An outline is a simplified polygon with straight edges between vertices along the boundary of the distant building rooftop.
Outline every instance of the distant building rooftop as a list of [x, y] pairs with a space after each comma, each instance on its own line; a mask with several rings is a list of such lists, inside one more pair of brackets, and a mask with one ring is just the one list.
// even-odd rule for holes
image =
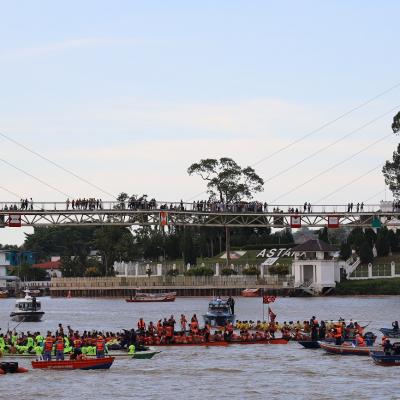
[[326, 243], [318, 239], [312, 239], [314, 240], [309, 240], [293, 248], [292, 251], [297, 252], [337, 252], [339, 249], [335, 246]]
[[51, 269], [55, 270], [56, 269], [60, 269], [61, 265], [61, 264], [60, 260], [56, 261], [50, 261], [42, 263], [34, 264], [32, 266], [33, 268], [46, 269]]

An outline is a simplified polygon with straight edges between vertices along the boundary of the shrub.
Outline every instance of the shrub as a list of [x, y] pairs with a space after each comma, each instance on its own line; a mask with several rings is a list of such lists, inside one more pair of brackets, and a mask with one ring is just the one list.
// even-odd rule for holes
[[191, 268], [191, 269], [185, 272], [185, 276], [212, 276], [214, 275], [214, 271], [212, 268], [208, 267], [194, 267], [196, 268]]
[[237, 271], [233, 270], [235, 269], [227, 268], [223, 268], [221, 271], [221, 275], [224, 276], [237, 275]]
[[257, 267], [253, 266], [251, 267], [250, 267], [243, 269], [243, 275], [257, 275], [257, 277], [260, 273], [260, 271]]
[[289, 266], [287, 265], [276, 265], [274, 266], [270, 266], [268, 269], [269, 274], [274, 275], [288, 275], [289, 273]]
[[176, 269], [171, 269], [169, 270], [168, 270], [166, 274], [167, 276], [171, 276], [174, 277], [179, 275], [179, 271]]
[[84, 276], [87, 277], [99, 277], [101, 276], [101, 272], [95, 267], [88, 267], [85, 271]]

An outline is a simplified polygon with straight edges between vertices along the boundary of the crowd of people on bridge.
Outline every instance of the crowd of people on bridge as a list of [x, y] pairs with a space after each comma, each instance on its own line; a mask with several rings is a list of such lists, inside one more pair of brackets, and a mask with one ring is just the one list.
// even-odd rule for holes
[[347, 212], [353, 212], [353, 210], [358, 213], [359, 212], [363, 212], [364, 210], [364, 204], [363, 202], [355, 204], [352, 202], [347, 204]]
[[66, 210], [69, 210], [70, 206], [72, 210], [87, 210], [91, 211], [96, 210], [102, 210], [103, 208], [102, 200], [101, 199], [89, 198], [88, 199], [84, 198], [72, 199], [72, 201], [71, 202], [69, 198], [66, 201]]

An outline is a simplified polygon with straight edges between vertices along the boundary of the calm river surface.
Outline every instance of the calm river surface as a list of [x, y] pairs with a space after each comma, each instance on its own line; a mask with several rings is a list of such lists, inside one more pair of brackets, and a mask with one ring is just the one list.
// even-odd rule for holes
[[[34, 400], [39, 399], [164, 399], [323, 399], [400, 399], [400, 367], [387, 368], [375, 366], [369, 357], [325, 355], [322, 350], [306, 350], [294, 342], [287, 345], [265, 345], [200, 348], [163, 348], [161, 353], [151, 360], [116, 360], [109, 371], [49, 371], [31, 370], [28, 374], [0, 376], [0, 399]], [[143, 304], [127, 303], [122, 300], [41, 298], [43, 309], [46, 313], [43, 321], [39, 323], [23, 323], [16, 330], [42, 331], [55, 330], [59, 322], [79, 330], [90, 329], [116, 330], [135, 326], [139, 317], [143, 316], [147, 322], [174, 315], [177, 320], [182, 312], [189, 318], [194, 312], [199, 316], [206, 312], [209, 298], [179, 298], [173, 303]], [[400, 296], [381, 297], [278, 298], [272, 307], [280, 322], [292, 320], [303, 320], [315, 315], [320, 319], [352, 318], [359, 321], [372, 321], [367, 329], [377, 333], [380, 327], [390, 326], [392, 321], [400, 318]], [[235, 303], [237, 318], [243, 320], [257, 320], [262, 318], [261, 298], [238, 298]], [[15, 303], [14, 299], [0, 300], [0, 326], [4, 333], [8, 324], [13, 327], [17, 324], [9, 320], [9, 314]], [[29, 367], [29, 361], [23, 359], [20, 364]]]

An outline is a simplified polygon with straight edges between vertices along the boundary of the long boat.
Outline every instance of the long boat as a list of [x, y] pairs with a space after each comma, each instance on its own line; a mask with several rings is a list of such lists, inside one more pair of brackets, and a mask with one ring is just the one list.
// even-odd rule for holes
[[400, 366], [400, 354], [389, 355], [384, 353], [383, 351], [371, 351], [371, 357], [373, 360], [375, 364], [383, 366]]
[[84, 370], [101, 369], [109, 369], [114, 361], [114, 357], [106, 357], [102, 358], [87, 358], [79, 360], [73, 360], [51, 361], [31, 361], [33, 369], [46, 369], [65, 370], [80, 369]]
[[153, 347], [157, 347], [161, 346], [165, 347], [172, 346], [180, 347], [189, 346], [217, 346], [240, 345], [244, 345], [267, 344], [287, 344], [288, 340], [280, 338], [270, 339], [248, 340], [244, 341], [240, 340], [220, 341], [215, 341], [196, 343], [172, 343], [152, 344]]
[[339, 345], [328, 343], [323, 342], [319, 342], [321, 348], [327, 352], [331, 354], [350, 355], [361, 355], [368, 356], [370, 353], [370, 351], [377, 350], [378, 347], [359, 346], [355, 346], [346, 344]]
[[383, 335], [392, 338], [400, 338], [400, 330], [398, 329], [385, 328], [381, 328], [380, 331]]
[[170, 292], [168, 293], [160, 293], [156, 294], [152, 293], [136, 293], [135, 296], [131, 296], [130, 298], [124, 300], [129, 303], [140, 302], [171, 302], [175, 301], [176, 297], [176, 292]]

